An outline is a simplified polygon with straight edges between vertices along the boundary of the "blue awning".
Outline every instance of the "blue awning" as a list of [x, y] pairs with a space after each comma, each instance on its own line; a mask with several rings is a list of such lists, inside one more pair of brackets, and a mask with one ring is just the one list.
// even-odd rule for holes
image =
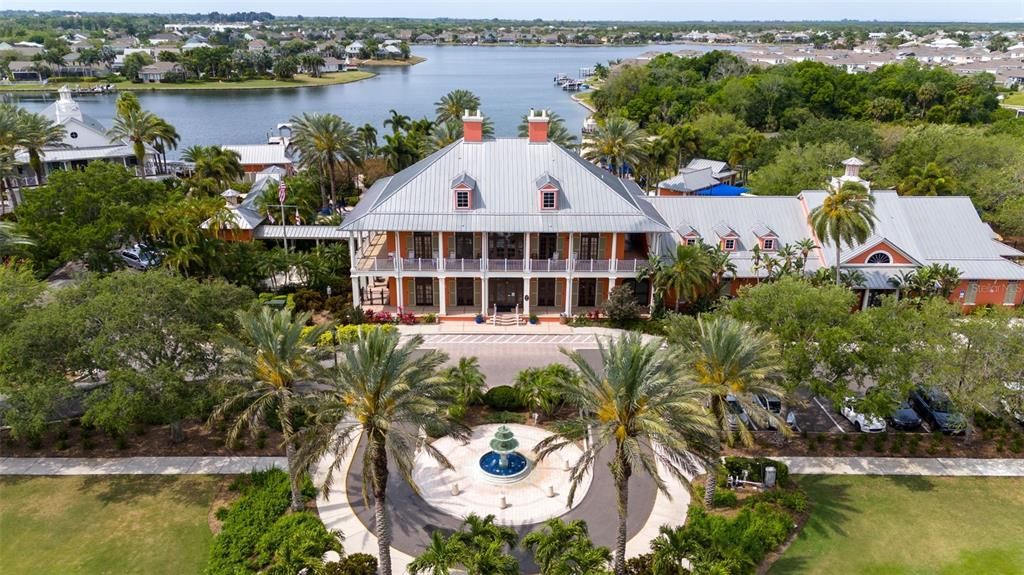
[[732, 197], [739, 196], [747, 192], [746, 188], [724, 184], [720, 184], [698, 192], [697, 195], [702, 196], [727, 197]]

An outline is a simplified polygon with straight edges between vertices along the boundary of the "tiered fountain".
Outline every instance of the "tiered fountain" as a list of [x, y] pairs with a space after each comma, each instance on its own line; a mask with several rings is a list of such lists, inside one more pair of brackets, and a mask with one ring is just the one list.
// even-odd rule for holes
[[491, 450], [479, 459], [479, 467], [485, 479], [490, 482], [505, 484], [514, 483], [521, 480], [529, 473], [531, 468], [530, 461], [516, 450], [519, 444], [512, 431], [506, 426], [502, 425], [496, 431], [494, 437], [489, 443]]

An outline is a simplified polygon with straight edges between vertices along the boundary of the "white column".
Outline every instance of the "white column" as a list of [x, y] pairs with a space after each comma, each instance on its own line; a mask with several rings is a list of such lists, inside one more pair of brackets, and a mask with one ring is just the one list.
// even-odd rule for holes
[[862, 303], [862, 311], [867, 309], [869, 303], [871, 291], [870, 289], [865, 288], [865, 290]]
[[488, 257], [488, 232], [482, 232], [481, 249], [481, 259], [485, 261]]
[[438, 280], [440, 293], [439, 294], [439, 315], [443, 316], [447, 316], [447, 291], [446, 278], [442, 275]]
[[396, 284], [397, 294], [396, 301], [398, 309], [404, 309], [404, 279], [399, 275], [396, 279]]
[[608, 280], [608, 298], [612, 297], [611, 296], [611, 293], [615, 286], [615, 281], [616, 281], [614, 277], [609, 277]]
[[524, 294], [523, 314], [529, 317], [530, 311], [530, 298], [533, 296], [530, 296], [530, 288], [531, 280], [529, 276], [525, 276], [524, 279], [523, 295]]
[[617, 266], [617, 239], [618, 235], [616, 231], [612, 233], [611, 253], [609, 270], [615, 273]]
[[488, 305], [488, 280], [485, 274], [484, 276], [481, 277], [482, 286], [481, 284], [481, 296], [482, 300], [481, 305], [481, 313], [485, 316], [489, 314]]
[[[531, 234], [527, 232], [528, 233], [524, 233], [524, 263], [523, 268], [525, 272], [530, 272], [531, 244], [530, 245], [531, 238]], [[529, 293], [528, 290], [524, 293]]]
[[571, 276], [567, 276], [566, 282], [565, 299], [565, 303], [564, 314], [568, 317], [572, 317], [572, 280]]
[[355, 234], [349, 231], [348, 238], [350, 261], [350, 269], [355, 269], [356, 266], [357, 254], [358, 251], [357, 246], [355, 239]]

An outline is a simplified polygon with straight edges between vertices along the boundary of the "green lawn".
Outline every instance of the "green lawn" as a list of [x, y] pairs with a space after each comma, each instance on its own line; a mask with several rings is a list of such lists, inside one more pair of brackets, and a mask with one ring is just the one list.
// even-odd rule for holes
[[[362, 80], [376, 76], [374, 72], [362, 71], [324, 73], [320, 78], [298, 73], [293, 80], [259, 79], [231, 82], [212, 81], [202, 82], [146, 84], [145, 83], [117, 82], [112, 84], [120, 91], [148, 91], [153, 90], [168, 91], [191, 90], [230, 90], [292, 88], [343, 84]], [[52, 82], [44, 86], [36, 84], [19, 84], [0, 87], [0, 92], [9, 91], [57, 91], [65, 82]], [[80, 85], [84, 87], [107, 84], [100, 78], [95, 82], [67, 82], [71, 86]]]
[[795, 574], [864, 575], [958, 575], [963, 574], [1012, 575], [1024, 573], [1024, 478], [948, 478], [835, 476], [805, 476], [798, 478], [814, 505], [812, 515], [798, 538], [769, 572], [773, 575]]
[[220, 478], [208, 476], [81, 476], [77, 477], [0, 477], [0, 573], [7, 575], [36, 574], [198, 574], [206, 564], [212, 537], [207, 518]]
[[1008, 95], [1003, 102], [1004, 104], [1011, 105], [1020, 106], [1024, 106], [1024, 92], [1019, 92]]

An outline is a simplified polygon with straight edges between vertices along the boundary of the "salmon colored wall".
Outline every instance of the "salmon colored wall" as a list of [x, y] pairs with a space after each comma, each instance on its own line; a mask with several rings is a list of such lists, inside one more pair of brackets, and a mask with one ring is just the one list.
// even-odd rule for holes
[[616, 252], [614, 258], [620, 260], [625, 259], [625, 254], [626, 234], [622, 234], [620, 233], [617, 238], [616, 248]]
[[657, 193], [658, 196], [687, 196], [692, 194], [687, 194], [673, 190], [665, 188], [658, 188]]
[[528, 122], [528, 135], [530, 143], [542, 143], [547, 141], [548, 137], [548, 122]]
[[396, 232], [386, 232], [386, 243], [387, 251], [391, 253], [396, 253]]
[[387, 281], [389, 297], [388, 304], [390, 306], [397, 306], [397, 283], [395, 277], [389, 277]]
[[892, 260], [893, 264], [908, 265], [912, 263], [905, 257], [886, 243], [882, 242], [874, 247], [865, 251], [860, 255], [855, 258], [848, 260], [848, 264], [865, 264], [869, 256], [878, 252], [883, 252], [889, 255]]
[[[563, 259], [568, 259], [569, 255], [569, 234], [561, 234], [562, 238], [563, 253], [561, 255]], [[573, 251], [578, 250], [578, 244], [574, 242]]]
[[253, 233], [252, 230], [242, 230], [224, 229], [222, 230], [215, 230], [214, 235], [219, 238], [226, 241], [243, 241], [247, 242], [252, 240]]
[[404, 232], [398, 232], [399, 243], [400, 247], [399, 252], [399, 257], [405, 258], [407, 255], [410, 248], [410, 238], [411, 234]]
[[482, 142], [483, 133], [482, 130], [482, 122], [478, 121], [464, 121], [464, 142]]
[[[979, 280], [977, 296], [973, 305], [963, 303], [965, 301], [969, 282], [965, 280], [960, 283], [948, 299], [953, 302], [961, 302], [965, 310], [970, 310], [984, 305], [1003, 306], [1009, 281], [1003, 280]], [[1018, 288], [1016, 298], [1012, 305], [1017, 306], [1024, 305], [1024, 282], [1018, 282]], [[960, 299], [960, 292], [964, 292], [964, 300]]]

